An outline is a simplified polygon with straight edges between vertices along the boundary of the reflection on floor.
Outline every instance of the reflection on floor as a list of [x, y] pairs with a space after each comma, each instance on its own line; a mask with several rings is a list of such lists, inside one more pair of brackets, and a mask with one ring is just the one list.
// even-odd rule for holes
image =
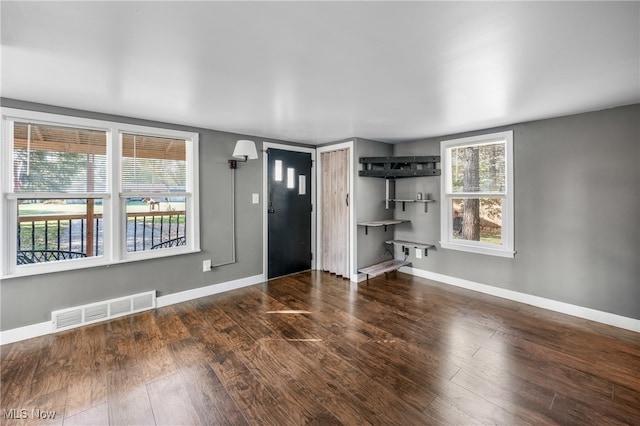
[[372, 424], [399, 425], [432, 424], [640, 424], [640, 338], [638, 334], [402, 274], [379, 277], [356, 286], [327, 273], [306, 272], [270, 282], [61, 333], [1, 346], [3, 424], [112, 424], [224, 424], [283, 425]]

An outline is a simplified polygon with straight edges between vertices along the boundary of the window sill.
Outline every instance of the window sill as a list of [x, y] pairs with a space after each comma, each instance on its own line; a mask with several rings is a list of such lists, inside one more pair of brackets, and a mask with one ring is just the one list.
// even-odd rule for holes
[[489, 247], [472, 245], [468, 244], [452, 243], [448, 242], [440, 241], [441, 248], [460, 251], [478, 254], [495, 256], [498, 257], [510, 258], [514, 258], [516, 252], [512, 250], [508, 250]]
[[102, 256], [89, 259], [78, 259], [66, 260], [48, 264], [44, 263], [31, 265], [26, 265], [19, 267], [13, 272], [0, 276], [2, 280], [17, 278], [34, 276], [85, 269], [100, 267], [108, 267], [121, 264], [158, 259], [189, 254], [199, 253], [202, 250], [198, 249], [169, 250], [165, 253], [156, 252], [151, 256], [138, 257], [138, 256], [122, 259], [115, 261], [108, 261]]

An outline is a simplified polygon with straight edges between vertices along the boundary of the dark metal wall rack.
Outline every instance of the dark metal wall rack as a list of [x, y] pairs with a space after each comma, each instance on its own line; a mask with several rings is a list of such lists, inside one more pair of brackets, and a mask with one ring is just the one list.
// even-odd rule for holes
[[361, 157], [358, 161], [363, 165], [363, 169], [359, 171], [359, 176], [368, 177], [376, 177], [390, 179], [431, 176], [437, 176], [441, 175], [441, 171], [437, 166], [440, 161], [440, 156], [401, 156], [399, 157]]

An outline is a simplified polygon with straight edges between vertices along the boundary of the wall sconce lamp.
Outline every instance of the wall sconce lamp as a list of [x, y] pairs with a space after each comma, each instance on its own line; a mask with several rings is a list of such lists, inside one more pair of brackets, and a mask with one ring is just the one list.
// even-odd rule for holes
[[249, 159], [257, 159], [258, 157], [256, 147], [254, 142], [250, 140], [238, 140], [236, 144], [232, 156], [235, 158], [228, 160], [230, 169], [237, 169], [237, 162], [245, 162]]

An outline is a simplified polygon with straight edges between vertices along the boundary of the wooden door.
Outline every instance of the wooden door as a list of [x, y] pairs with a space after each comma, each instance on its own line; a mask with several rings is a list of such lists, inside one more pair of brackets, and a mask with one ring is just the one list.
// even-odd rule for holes
[[350, 201], [349, 186], [349, 148], [321, 153], [322, 185], [322, 269], [350, 279], [349, 264], [349, 205]]

